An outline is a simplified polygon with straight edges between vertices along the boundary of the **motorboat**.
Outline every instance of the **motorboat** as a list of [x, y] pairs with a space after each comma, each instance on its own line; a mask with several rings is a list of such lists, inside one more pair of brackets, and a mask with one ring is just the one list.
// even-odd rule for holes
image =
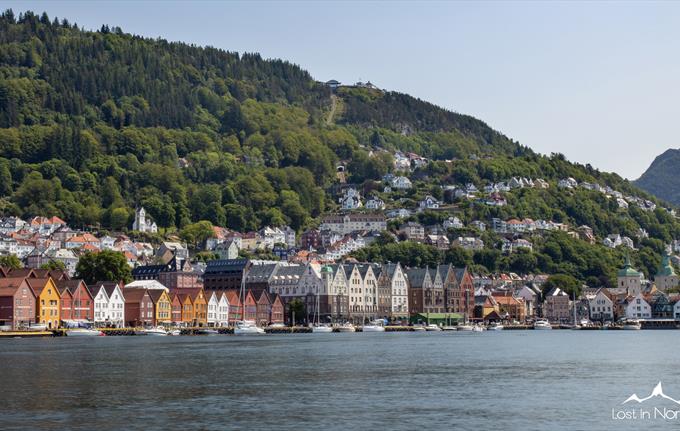
[[167, 331], [167, 335], [172, 336], [177, 336], [181, 335], [181, 330], [179, 329], [174, 329]]
[[369, 323], [362, 326], [362, 332], [385, 332], [384, 322], [381, 320], [374, 320]]
[[429, 324], [425, 326], [425, 330], [429, 332], [435, 332], [442, 331], [442, 328], [441, 328], [435, 324]]
[[348, 322], [343, 324], [336, 327], [337, 331], [337, 332], [346, 333], [355, 332], [356, 330], [354, 326], [350, 323]]
[[481, 332], [486, 331], [486, 327], [485, 327], [482, 325], [476, 324], [478, 325], [473, 325], [473, 327], [472, 331], [475, 332]]
[[101, 331], [96, 329], [84, 328], [74, 328], [66, 331], [66, 336], [71, 337], [81, 337], [102, 336], [106, 335]]
[[442, 331], [456, 331], [457, 329], [457, 327], [452, 325], [446, 325], [441, 328]]
[[[135, 331], [135, 334], [138, 335], [160, 336], [167, 336], [168, 332], [161, 326], [157, 326], [159, 327], [147, 328], [139, 331]], [[140, 332], [140, 334], [137, 333]]]
[[471, 332], [474, 330], [474, 326], [469, 324], [463, 324], [457, 326], [457, 331], [470, 332]]
[[237, 323], [234, 329], [234, 335], [256, 335], [265, 334], [264, 329], [259, 327], [252, 321], [241, 321]]
[[626, 320], [623, 324], [623, 329], [626, 330], [640, 330], [641, 328], [641, 323], [639, 320], [629, 319], [631, 320]]
[[325, 325], [316, 325], [312, 326], [312, 333], [331, 333], [333, 332], [333, 328], [331, 326]]
[[489, 325], [487, 329], [491, 331], [499, 331], [504, 329], [504, 326], [501, 324], [494, 322]]
[[31, 325], [24, 328], [27, 331], [47, 331], [48, 329], [46, 324], [37, 323], [35, 324], [31, 324]]
[[550, 330], [553, 328], [552, 327], [549, 321], [545, 319], [539, 319], [534, 322], [533, 328], [536, 330]]

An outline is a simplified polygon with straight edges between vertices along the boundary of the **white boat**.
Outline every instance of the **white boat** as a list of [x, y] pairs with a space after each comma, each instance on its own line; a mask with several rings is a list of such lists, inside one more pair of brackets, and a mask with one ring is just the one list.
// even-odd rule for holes
[[638, 320], [626, 320], [623, 325], [623, 329], [626, 330], [641, 330], [641, 322]]
[[138, 329], [140, 330], [135, 330], [135, 335], [139, 335], [160, 336], [166, 336], [169, 334], [168, 333], [164, 328], [159, 326], [159, 327], [148, 328]]
[[474, 325], [472, 331], [475, 332], [481, 332], [486, 331], [486, 328], [484, 326], [480, 325]]
[[442, 331], [456, 331], [457, 329], [457, 327], [456, 326], [449, 325], [441, 327]]
[[543, 319], [539, 319], [534, 322], [533, 328], [536, 330], [550, 330], [553, 328], [552, 327], [548, 320]]
[[337, 331], [342, 333], [346, 333], [355, 332], [355, 327], [350, 323], [348, 322], [336, 327]]
[[421, 325], [415, 325], [411, 327], [414, 332], [425, 332], [426, 330], [425, 326]]
[[181, 335], [181, 330], [177, 329], [174, 329], [167, 332], [167, 335], [172, 336], [177, 336]]
[[66, 331], [66, 336], [71, 337], [81, 337], [102, 336], [106, 335], [102, 331], [94, 329], [82, 328], [73, 328], [75, 329], [70, 329]]
[[31, 324], [30, 326], [23, 328], [27, 331], [47, 331], [47, 329], [48, 329], [46, 324], [37, 323], [35, 324]]
[[312, 326], [312, 333], [331, 333], [333, 332], [333, 328], [331, 326], [325, 325], [316, 325]]
[[384, 322], [381, 320], [375, 320], [367, 324], [363, 325], [362, 328], [362, 332], [385, 332]]
[[500, 324], [496, 323], [491, 323], [487, 329], [491, 331], [499, 331], [504, 329], [504, 326]]
[[257, 326], [254, 322], [250, 321], [241, 321], [237, 323], [234, 329], [234, 335], [254, 335], [265, 334], [264, 329]]
[[474, 326], [469, 324], [463, 324], [457, 326], [457, 331], [470, 332], [471, 332], [474, 330]]
[[428, 324], [425, 328], [426, 332], [427, 331], [435, 332], [442, 331], [442, 328], [441, 328], [435, 324]]

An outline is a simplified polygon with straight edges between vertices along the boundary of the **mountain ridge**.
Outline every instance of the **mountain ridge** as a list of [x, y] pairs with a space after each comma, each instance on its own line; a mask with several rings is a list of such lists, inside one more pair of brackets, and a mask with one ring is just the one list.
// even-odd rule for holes
[[656, 157], [647, 169], [634, 183], [638, 187], [660, 198], [677, 206], [680, 205], [680, 178], [677, 174], [680, 170], [680, 149], [673, 149], [671, 148]]

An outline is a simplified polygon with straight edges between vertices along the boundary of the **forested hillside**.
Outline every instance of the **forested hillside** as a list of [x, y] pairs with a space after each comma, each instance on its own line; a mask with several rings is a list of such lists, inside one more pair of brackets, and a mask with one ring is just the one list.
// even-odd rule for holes
[[[384, 133], [393, 146], [416, 149], [426, 156], [450, 156], [497, 151], [512, 155], [520, 147], [476, 119], [443, 110], [405, 95], [389, 93], [376, 101], [356, 95], [348, 99], [347, 118], [340, 119], [338, 126], [325, 127], [321, 118], [330, 105], [330, 91], [299, 67], [280, 60], [264, 60], [257, 54], [240, 54], [129, 35], [118, 28], [103, 27], [97, 32], [82, 31], [68, 22], [28, 13], [17, 18], [10, 10], [0, 17], [0, 77], [0, 211], [4, 214], [57, 214], [76, 224], [98, 224], [115, 230], [129, 225], [133, 207], [143, 204], [162, 228], [173, 228], [201, 218], [242, 230], [285, 221], [299, 229], [329, 206], [324, 192], [334, 178], [335, 165], [338, 160], [368, 160], [368, 147]], [[357, 167], [355, 181], [387, 173], [389, 159], [367, 161], [367, 170]], [[394, 131], [406, 126], [412, 133], [407, 137]]]
[[[16, 16], [10, 10], [0, 15], [0, 216], [57, 215], [75, 226], [92, 225], [111, 230], [128, 230], [136, 206], [143, 205], [165, 234], [202, 219], [242, 232], [285, 223], [298, 230], [317, 225], [320, 215], [339, 209], [336, 170], [341, 163], [346, 169], [346, 179], [365, 195], [381, 196], [389, 208], [416, 206], [427, 194], [443, 200], [446, 185], [474, 183], [479, 187], [516, 176], [543, 179], [552, 185], [547, 189], [520, 189], [507, 193], [507, 206], [495, 208], [468, 202], [449, 201], [450, 207], [434, 216], [436, 223], [454, 212], [465, 221], [530, 217], [592, 228], [599, 242], [610, 233], [634, 237], [643, 228], [650, 236], [636, 242], [641, 251], [634, 260], [651, 274], [666, 244], [680, 236], [680, 224], [666, 208], [642, 210], [634, 205], [625, 210], [604, 194], [583, 189], [563, 190], [556, 187], [557, 182], [570, 176], [580, 182], [598, 183], [628, 195], [654, 200], [619, 176], [568, 162], [562, 155], [540, 156], [473, 117], [451, 112], [408, 95], [359, 86], [346, 86], [333, 90], [296, 65], [280, 60], [266, 60], [255, 54], [241, 54], [125, 34], [120, 28], [104, 26], [98, 31], [85, 31], [67, 21], [30, 13]], [[556, 252], [549, 242], [536, 243], [542, 254], [551, 256], [514, 267], [507, 259], [486, 262], [487, 269], [515, 269], [568, 272], [581, 280], [611, 273], [622, 257], [598, 245], [574, 245], [575, 238], [561, 236], [553, 241], [566, 248]], [[415, 188], [403, 193], [383, 193], [383, 177], [394, 170], [395, 151], [412, 152], [429, 160], [426, 164], [408, 171]], [[603, 256], [604, 268], [588, 263], [556, 266], [564, 255]], [[484, 256], [457, 256], [458, 262], [485, 265]], [[379, 250], [371, 249], [363, 257], [390, 259]], [[340, 107], [331, 117], [332, 94]]]

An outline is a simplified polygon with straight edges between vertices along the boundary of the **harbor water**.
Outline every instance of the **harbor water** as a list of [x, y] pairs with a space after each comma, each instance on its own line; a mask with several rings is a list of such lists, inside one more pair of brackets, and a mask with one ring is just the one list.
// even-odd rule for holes
[[505, 331], [478, 333], [370, 333], [269, 335], [249, 337], [227, 336], [50, 338], [1, 340], [0, 349], [2, 404], [0, 423], [1, 430], [174, 430], [277, 429], [372, 430], [437, 429], [484, 430], [562, 430], [679, 429], [680, 414], [651, 418], [626, 418], [624, 412], [658, 408], [680, 411], [680, 406], [667, 398], [655, 397], [643, 403], [623, 403], [631, 394], [646, 398], [660, 381], [665, 395], [680, 400], [680, 331], [554, 331]]

